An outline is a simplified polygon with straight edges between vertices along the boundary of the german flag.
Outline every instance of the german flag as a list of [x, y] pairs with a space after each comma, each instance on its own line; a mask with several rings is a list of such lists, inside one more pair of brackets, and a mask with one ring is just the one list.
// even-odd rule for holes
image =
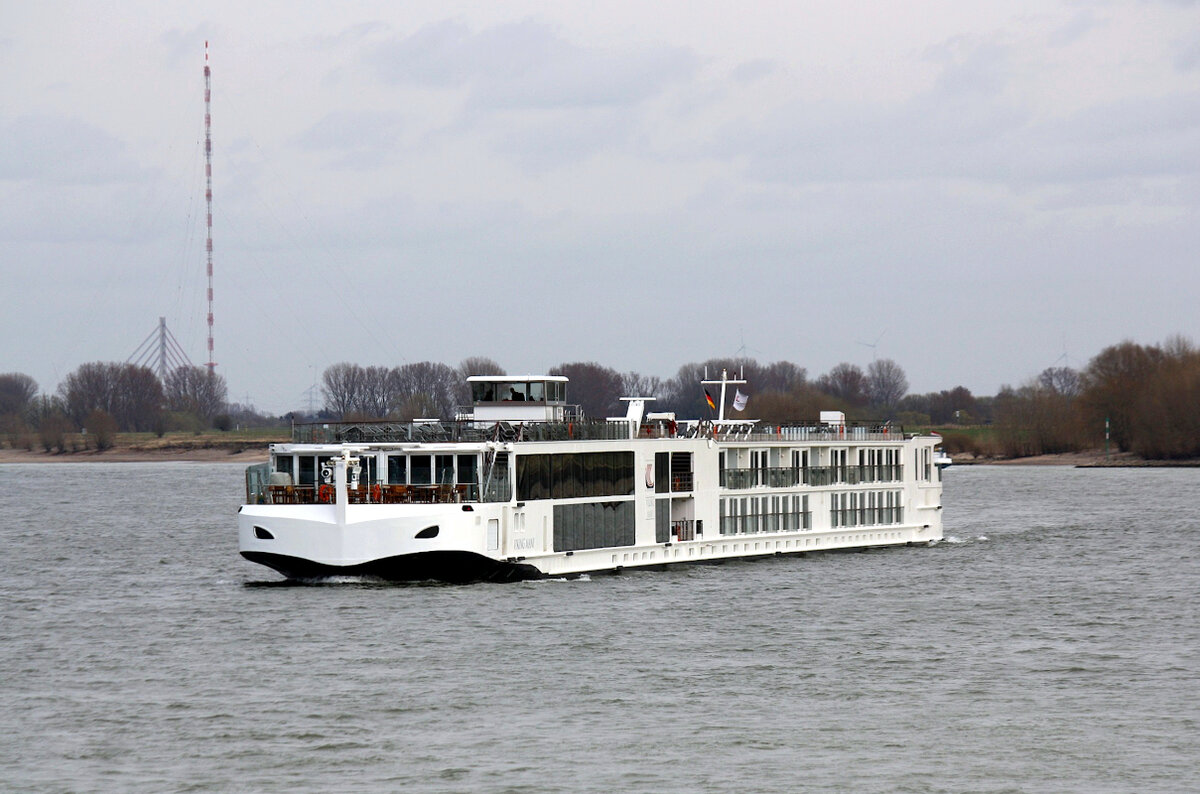
[[705, 388], [704, 393], [706, 401], [710, 409], [715, 410], [716, 406], [714, 401], [712, 397]]

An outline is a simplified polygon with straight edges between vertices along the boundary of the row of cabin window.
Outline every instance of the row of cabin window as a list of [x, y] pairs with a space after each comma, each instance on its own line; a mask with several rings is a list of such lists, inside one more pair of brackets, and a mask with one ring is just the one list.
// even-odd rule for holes
[[812, 528], [807, 495], [778, 496], [720, 499], [720, 534], [750, 534], [764, 532], [807, 530]]
[[[476, 455], [386, 455], [386, 478], [379, 477], [377, 457], [370, 455], [360, 455], [359, 459], [361, 468], [360, 481], [366, 483], [385, 482], [391, 484], [429, 485], [434, 484], [473, 484], [477, 482], [478, 460]], [[298, 485], [315, 485], [319, 480], [319, 474], [323, 465], [333, 460], [331, 456], [291, 455], [276, 456], [275, 471], [291, 474]]]
[[635, 506], [633, 501], [597, 502], [579, 504], [553, 505], [553, 529], [554, 551], [558, 552], [635, 545]]
[[846, 527], [895, 524], [903, 523], [903, 501], [901, 492], [889, 491], [870, 491], [833, 494], [831, 502], [831, 527]]
[[598, 452], [543, 455], [521, 455], [516, 457], [517, 477], [517, 501], [631, 495], [634, 491], [634, 452]]
[[565, 382], [557, 381], [546, 382], [534, 381], [530, 382], [472, 382], [472, 400], [477, 403], [516, 401], [547, 402], [565, 402]]

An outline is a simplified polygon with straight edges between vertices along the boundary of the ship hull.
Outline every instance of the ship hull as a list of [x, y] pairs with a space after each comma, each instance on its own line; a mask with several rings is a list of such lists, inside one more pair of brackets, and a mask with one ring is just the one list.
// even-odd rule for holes
[[545, 575], [533, 566], [494, 559], [470, 552], [438, 551], [399, 555], [348, 565], [329, 564], [287, 555], [260, 551], [241, 551], [242, 556], [249, 561], [271, 568], [289, 579], [307, 581], [344, 577], [362, 577], [392, 582], [435, 581], [456, 584], [479, 582], [511, 582], [541, 578]]
[[657, 425], [622, 424], [500, 426], [483, 438], [471, 423], [449, 427], [349, 428], [356, 440], [305, 441], [272, 445], [270, 461], [247, 472], [247, 502], [239, 511], [239, 549], [244, 558], [299, 580], [358, 575], [390, 581], [510, 581], [814, 552], [926, 544], [941, 539], [941, 470], [933, 464], [938, 437], [904, 435], [887, 426], [848, 429], [844, 424], [754, 428], [751, 423], [715, 425], [706, 432], [659, 420]]

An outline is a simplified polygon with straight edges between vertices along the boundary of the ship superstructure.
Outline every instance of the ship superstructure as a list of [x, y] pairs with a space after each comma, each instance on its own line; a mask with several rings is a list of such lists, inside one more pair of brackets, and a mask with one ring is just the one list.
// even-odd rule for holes
[[349, 575], [398, 580], [475, 581], [567, 576], [667, 564], [866, 547], [924, 544], [941, 539], [941, 473], [934, 454], [940, 437], [905, 434], [889, 424], [850, 424], [840, 412], [822, 412], [820, 420], [772, 425], [724, 416], [728, 386], [739, 386], [734, 402], [746, 403], [738, 381], [723, 375], [705, 385], [720, 393], [716, 419], [686, 420], [647, 410], [654, 398], [629, 397], [625, 416], [591, 421], [566, 401], [567, 378], [547, 376], [490, 376], [469, 378], [473, 404], [452, 421], [322, 423], [296, 426], [292, 443], [271, 445], [269, 462], [247, 470], [247, 502], [239, 510], [239, 547], [244, 557], [297, 579]]

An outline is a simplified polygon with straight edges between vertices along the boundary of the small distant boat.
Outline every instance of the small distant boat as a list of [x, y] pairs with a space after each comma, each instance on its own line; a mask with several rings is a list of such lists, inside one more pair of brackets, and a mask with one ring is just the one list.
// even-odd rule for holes
[[942, 450], [940, 449], [935, 449], [933, 463], [940, 470], [944, 470], [953, 464], [952, 457]]
[[[566, 402], [567, 378], [559, 376], [476, 376], [468, 378], [473, 404], [452, 421], [322, 423], [295, 426], [292, 443], [270, 445], [270, 461], [247, 469], [246, 503], [239, 510], [239, 550], [244, 557], [296, 580], [361, 575], [389, 580], [502, 581], [826, 550], [923, 544], [942, 539], [940, 437], [907, 434], [895, 426], [848, 423], [839, 411], [822, 412], [819, 420], [766, 425], [755, 420], [726, 418], [727, 386], [745, 384], [722, 373], [720, 380], [701, 381], [716, 419], [678, 420], [673, 413], [646, 411], [653, 397], [626, 397], [627, 415], [592, 421]], [[739, 413], [747, 403], [739, 389], [731, 404]]]

